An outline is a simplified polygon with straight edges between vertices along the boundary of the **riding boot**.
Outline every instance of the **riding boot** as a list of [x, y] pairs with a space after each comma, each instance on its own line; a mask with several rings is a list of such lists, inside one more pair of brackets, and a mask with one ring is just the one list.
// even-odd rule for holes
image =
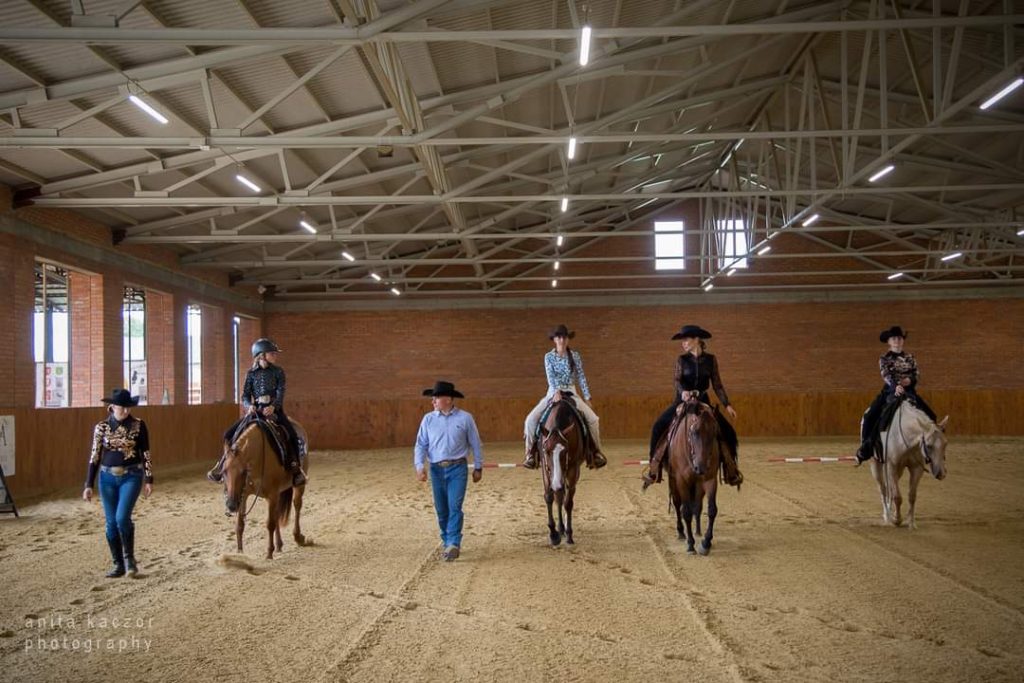
[[296, 460], [292, 460], [290, 464], [288, 470], [293, 476], [293, 486], [298, 487], [305, 484], [307, 480], [305, 475], [301, 468], [299, 462]]
[[591, 461], [591, 469], [599, 469], [607, 464], [607, 460], [603, 453], [599, 450], [595, 450], [592, 454]]
[[123, 548], [120, 536], [115, 534], [115, 539], [107, 538], [109, 547], [113, 562], [113, 568], [106, 574], [106, 578], [118, 578], [125, 575], [125, 568], [123, 552]]
[[860, 466], [864, 462], [872, 458], [872, 445], [870, 440], [864, 440], [861, 444], [855, 454], [856, 460], [856, 466]]
[[525, 458], [523, 463], [523, 467], [529, 469], [535, 469], [538, 467], [536, 441], [527, 444]]
[[726, 484], [732, 486], [739, 488], [743, 481], [743, 476], [738, 467], [735, 454], [732, 451], [726, 444], [722, 444], [721, 450], [723, 470], [723, 477]]
[[126, 534], [122, 534], [122, 540], [124, 552], [125, 564], [125, 569], [128, 576], [134, 578], [138, 573], [137, 564], [134, 555], [134, 530]]
[[216, 465], [206, 475], [208, 480], [215, 483], [221, 483], [223, 480], [223, 468], [225, 461], [226, 455], [222, 454]]
[[663, 442], [655, 451], [654, 455], [652, 455], [647, 469], [642, 476], [643, 481], [642, 490], [646, 490], [651, 484], [662, 482], [662, 463], [664, 456], [667, 451], [667, 443]]

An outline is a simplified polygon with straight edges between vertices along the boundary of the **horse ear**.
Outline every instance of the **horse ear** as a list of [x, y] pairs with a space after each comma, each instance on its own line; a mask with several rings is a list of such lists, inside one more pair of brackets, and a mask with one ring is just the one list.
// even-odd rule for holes
[[942, 421], [938, 423], [938, 426], [940, 430], [945, 431], [949, 417], [948, 415], [944, 417]]

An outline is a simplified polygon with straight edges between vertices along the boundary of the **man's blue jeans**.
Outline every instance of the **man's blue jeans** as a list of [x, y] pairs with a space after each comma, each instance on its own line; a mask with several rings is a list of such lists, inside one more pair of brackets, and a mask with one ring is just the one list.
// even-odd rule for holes
[[[134, 524], [131, 518], [132, 512], [142, 488], [144, 475], [141, 467], [135, 467], [128, 470], [125, 474], [118, 476], [103, 470], [99, 473], [99, 488], [106, 518], [106, 536], [113, 552], [115, 547], [123, 547], [126, 556], [134, 551]], [[119, 559], [114, 557], [115, 563], [119, 563]]]
[[468, 467], [464, 464], [442, 467], [432, 463], [430, 467], [430, 476], [434, 500], [434, 504], [437, 515], [441, 539], [445, 546], [461, 546], [463, 519], [462, 507], [468, 480]]

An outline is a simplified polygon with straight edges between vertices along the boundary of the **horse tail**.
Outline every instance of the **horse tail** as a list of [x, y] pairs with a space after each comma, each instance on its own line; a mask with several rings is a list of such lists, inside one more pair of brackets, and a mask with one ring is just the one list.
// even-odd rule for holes
[[561, 454], [566, 447], [560, 442], [554, 447], [551, 454], [552, 460], [552, 466], [551, 487], [552, 491], [557, 491], [563, 489], [563, 475], [561, 463]]
[[286, 525], [289, 520], [293, 497], [293, 488], [290, 486], [279, 494], [279, 503], [278, 520], [280, 525]]

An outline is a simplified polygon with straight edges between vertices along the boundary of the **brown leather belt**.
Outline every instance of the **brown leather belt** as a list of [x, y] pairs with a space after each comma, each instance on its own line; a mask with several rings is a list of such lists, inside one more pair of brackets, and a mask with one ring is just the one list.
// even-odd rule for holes
[[443, 468], [461, 464], [464, 465], [468, 462], [466, 457], [461, 457], [463, 458], [445, 460], [439, 461], [433, 464]]

